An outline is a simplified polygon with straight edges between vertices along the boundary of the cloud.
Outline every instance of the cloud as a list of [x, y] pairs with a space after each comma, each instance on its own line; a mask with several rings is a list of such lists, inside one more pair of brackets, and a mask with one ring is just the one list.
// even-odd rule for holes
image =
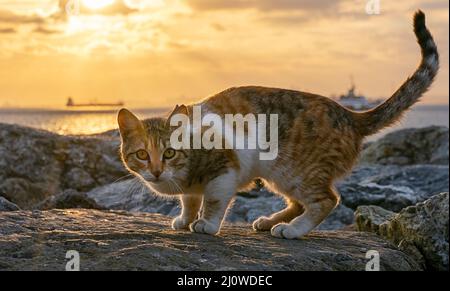
[[24, 24], [41, 24], [45, 22], [45, 20], [43, 17], [36, 15], [19, 15], [7, 10], [0, 10], [0, 23]]
[[124, 2], [128, 7], [142, 10], [146, 8], [152, 8], [164, 6], [164, 5], [167, 0], [124, 0]]
[[[103, 8], [96, 9], [94, 10], [89, 8], [85, 6], [81, 0], [80, 1], [79, 11], [78, 12], [83, 15], [127, 15], [138, 11], [137, 9], [129, 7], [124, 1], [114, 1], [114, 3]], [[59, 11], [57, 14], [61, 15], [62, 14], [66, 14], [66, 7], [71, 7], [71, 3], [76, 0], [59, 0]]]
[[61, 31], [55, 29], [51, 29], [44, 27], [40, 25], [40, 26], [37, 27], [31, 32], [35, 33], [47, 35], [56, 34], [61, 33]]
[[419, 4], [421, 5], [417, 6], [422, 8], [420, 9], [429, 10], [448, 10], [449, 8], [449, 2], [447, 1], [431, 1], [429, 0], [427, 1]]
[[0, 28], [0, 34], [12, 34], [18, 32], [13, 28]]
[[266, 11], [287, 10], [299, 10], [308, 11], [330, 9], [337, 7], [340, 1], [336, 0], [324, 0], [320, 1], [314, 0], [276, 0], [278, 1], [270, 0], [229, 0], [225, 1], [221, 0], [186, 0], [187, 4], [192, 8], [199, 11], [212, 10], [221, 10], [244, 9], [254, 9]]

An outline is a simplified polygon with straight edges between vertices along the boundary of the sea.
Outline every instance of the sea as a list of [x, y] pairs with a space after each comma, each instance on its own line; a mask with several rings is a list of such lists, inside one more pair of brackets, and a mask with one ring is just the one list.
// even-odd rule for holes
[[[117, 128], [117, 109], [112, 108], [106, 109], [95, 108], [86, 110], [68, 109], [28, 109], [0, 108], [0, 123], [5, 123], [16, 124], [41, 129], [64, 135], [87, 135], [100, 133]], [[420, 128], [435, 125], [449, 127], [449, 105], [417, 105], [407, 112], [401, 122], [375, 135], [368, 138], [369, 142], [375, 140], [390, 132], [400, 129], [407, 128]], [[158, 116], [162, 116], [169, 112], [169, 108], [141, 108], [131, 110], [141, 118], [146, 118]]]

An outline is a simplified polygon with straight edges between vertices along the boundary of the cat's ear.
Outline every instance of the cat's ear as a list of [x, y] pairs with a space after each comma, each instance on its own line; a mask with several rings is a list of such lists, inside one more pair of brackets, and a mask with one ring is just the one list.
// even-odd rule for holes
[[120, 132], [122, 137], [129, 135], [130, 133], [137, 132], [143, 130], [143, 126], [140, 120], [132, 113], [129, 110], [125, 109], [121, 109], [118, 114], [118, 119], [117, 117]]
[[187, 106], [185, 105], [176, 105], [176, 106], [169, 116], [167, 120], [167, 124], [170, 124], [170, 120], [174, 115], [179, 114], [183, 114], [187, 116], [189, 116], [189, 110]]

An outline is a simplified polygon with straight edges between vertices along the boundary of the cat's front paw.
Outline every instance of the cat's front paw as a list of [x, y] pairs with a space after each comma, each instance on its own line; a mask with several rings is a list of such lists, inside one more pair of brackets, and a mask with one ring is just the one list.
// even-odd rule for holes
[[260, 217], [253, 222], [253, 229], [257, 231], [268, 231], [272, 228], [273, 224], [272, 220], [270, 218], [263, 216], [261, 217]]
[[190, 222], [187, 218], [180, 215], [181, 216], [179, 216], [172, 220], [172, 229], [177, 230], [189, 230], [189, 225], [191, 221]]
[[219, 225], [215, 224], [212, 223], [204, 219], [199, 219], [195, 221], [189, 226], [191, 231], [191, 232], [208, 234], [213, 235], [217, 234], [219, 231]]
[[289, 224], [285, 223], [280, 223], [276, 225], [271, 229], [271, 235], [278, 238], [291, 239], [297, 239], [301, 237], [302, 235], [300, 231], [296, 228]]

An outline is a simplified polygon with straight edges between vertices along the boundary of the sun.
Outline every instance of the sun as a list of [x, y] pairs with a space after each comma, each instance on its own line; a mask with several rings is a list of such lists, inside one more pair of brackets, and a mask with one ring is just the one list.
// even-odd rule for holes
[[113, 4], [116, 1], [114, 0], [84, 0], [82, 1], [85, 6], [90, 9], [100, 9], [109, 5]]

